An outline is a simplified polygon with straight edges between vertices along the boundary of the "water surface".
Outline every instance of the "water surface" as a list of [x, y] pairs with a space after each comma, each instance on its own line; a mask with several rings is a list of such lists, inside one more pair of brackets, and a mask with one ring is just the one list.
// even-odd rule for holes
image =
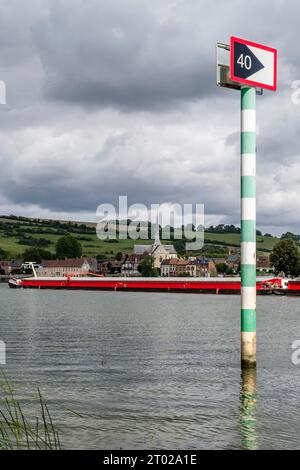
[[4, 368], [7, 375], [12, 378], [29, 415], [36, 406], [35, 391], [39, 385], [61, 430], [63, 446], [67, 448], [130, 449], [150, 448], [177, 449], [300, 448], [299, 436], [300, 428], [300, 367], [291, 364], [292, 341], [300, 338], [300, 298], [270, 297], [259, 297], [257, 321], [258, 343], [257, 398], [254, 377], [246, 377], [241, 385], [239, 341], [239, 296], [154, 293], [104, 292], [100, 291], [14, 290], [0, 284], [0, 339], [7, 343], [7, 364]]

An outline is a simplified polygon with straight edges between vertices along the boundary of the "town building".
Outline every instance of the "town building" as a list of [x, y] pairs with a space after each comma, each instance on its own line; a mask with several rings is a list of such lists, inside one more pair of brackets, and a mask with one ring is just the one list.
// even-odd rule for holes
[[97, 260], [97, 273], [105, 276], [106, 275], [111, 272], [112, 263], [111, 265], [111, 260], [107, 260], [106, 259], [102, 260]]
[[206, 277], [215, 276], [216, 274], [216, 266], [213, 260], [213, 259], [205, 257], [201, 256], [203, 257], [200, 257], [189, 259], [189, 263], [187, 266], [187, 271], [191, 277]]
[[187, 274], [187, 268], [189, 261], [185, 259], [171, 258], [170, 259], [166, 259], [161, 262], [160, 268], [161, 272], [161, 276], [166, 277], [170, 277], [183, 276]]
[[133, 254], [138, 255], [147, 254], [153, 257], [154, 263], [154, 268], [160, 268], [163, 261], [170, 259], [176, 259], [178, 258], [176, 250], [172, 244], [161, 244], [159, 233], [159, 228], [158, 217], [157, 222], [155, 234], [155, 239], [154, 244], [150, 245], [134, 245], [134, 249]]
[[176, 276], [183, 276], [187, 275], [187, 268], [189, 261], [186, 259], [179, 259], [177, 260], [176, 269]]
[[144, 254], [128, 254], [126, 258], [121, 267], [121, 275], [124, 276], [139, 276], [141, 275], [138, 268], [146, 255]]
[[16, 271], [20, 270], [22, 267], [23, 260], [19, 259], [14, 259], [10, 260], [4, 260], [0, 261], [0, 271], [7, 276]]
[[274, 272], [274, 266], [273, 268], [270, 264], [269, 256], [265, 255], [258, 255], [257, 258], [256, 268], [258, 273], [262, 274], [266, 273], [266, 274]]
[[124, 254], [120, 260], [110, 259], [106, 259], [98, 260], [97, 263], [97, 273], [105, 276], [116, 275], [120, 274], [121, 272], [122, 266], [126, 257]]
[[123, 262], [123, 258], [122, 260], [113, 260], [111, 261], [111, 265], [110, 274], [115, 275], [120, 275], [122, 267]]
[[94, 273], [96, 273], [98, 269], [98, 263], [97, 258], [93, 257], [87, 257], [86, 259], [88, 263], [90, 266], [90, 271]]
[[240, 256], [237, 254], [232, 254], [230, 253], [227, 258], [227, 264], [231, 269], [237, 273], [239, 271], [240, 267]]
[[173, 258], [169, 259], [166, 259], [162, 261], [160, 269], [161, 271], [161, 276], [166, 277], [175, 277], [176, 275], [177, 270], [176, 268], [178, 260], [179, 259]]
[[70, 258], [72, 259], [56, 260], [42, 260], [40, 267], [36, 270], [38, 277], [63, 277], [72, 274], [88, 274], [91, 270], [91, 266], [87, 260], [87, 258]]
[[188, 276], [193, 277], [198, 277], [198, 264], [196, 260], [197, 259], [190, 259], [186, 267], [186, 271], [188, 275]]

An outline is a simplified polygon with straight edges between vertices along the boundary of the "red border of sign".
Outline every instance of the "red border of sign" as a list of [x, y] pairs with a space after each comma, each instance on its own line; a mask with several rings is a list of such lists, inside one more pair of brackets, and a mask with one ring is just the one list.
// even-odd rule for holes
[[[238, 83], [253, 85], [258, 87], [267, 89], [275, 91], [277, 87], [277, 50], [273, 48], [269, 47], [253, 42], [232, 36], [230, 39], [230, 79], [235, 82], [240, 82]], [[236, 42], [247, 45], [256, 47], [260, 49], [266, 50], [272, 52], [274, 55], [274, 69], [273, 82], [273, 86], [268, 85], [257, 82], [250, 80], [237, 77], [233, 74], [234, 68], [234, 45]]]

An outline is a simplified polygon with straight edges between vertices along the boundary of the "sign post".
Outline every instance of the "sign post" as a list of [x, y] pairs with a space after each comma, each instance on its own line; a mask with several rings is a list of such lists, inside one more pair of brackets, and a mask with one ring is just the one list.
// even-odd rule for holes
[[241, 230], [240, 239], [241, 261], [241, 358], [243, 366], [251, 366], [256, 364], [256, 95], [255, 88], [244, 85], [241, 90]]
[[218, 44], [218, 48], [230, 51], [230, 57], [229, 66], [217, 60], [218, 85], [229, 88], [240, 90], [241, 94], [241, 230], [240, 241], [241, 263], [241, 359], [242, 367], [256, 367], [256, 361], [256, 93], [262, 94], [262, 89], [276, 90], [277, 83], [277, 51], [272, 48], [239, 38], [231, 37], [230, 46], [223, 44]]

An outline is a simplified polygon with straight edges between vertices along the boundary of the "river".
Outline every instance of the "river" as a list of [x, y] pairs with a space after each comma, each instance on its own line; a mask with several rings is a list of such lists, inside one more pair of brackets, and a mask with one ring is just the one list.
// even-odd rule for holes
[[259, 297], [257, 311], [258, 353], [257, 380], [251, 375], [241, 379], [240, 363], [239, 296], [88, 291], [74, 291], [9, 289], [6, 285], [0, 285], [0, 340], [5, 341], [7, 350], [5, 373], [12, 381], [29, 416], [37, 408], [36, 389], [40, 387], [61, 434], [63, 448], [80, 449], [236, 449], [242, 448], [275, 449], [300, 448], [299, 434], [300, 430], [300, 367], [291, 362], [293, 340], [300, 339], [300, 298], [272, 297]]

